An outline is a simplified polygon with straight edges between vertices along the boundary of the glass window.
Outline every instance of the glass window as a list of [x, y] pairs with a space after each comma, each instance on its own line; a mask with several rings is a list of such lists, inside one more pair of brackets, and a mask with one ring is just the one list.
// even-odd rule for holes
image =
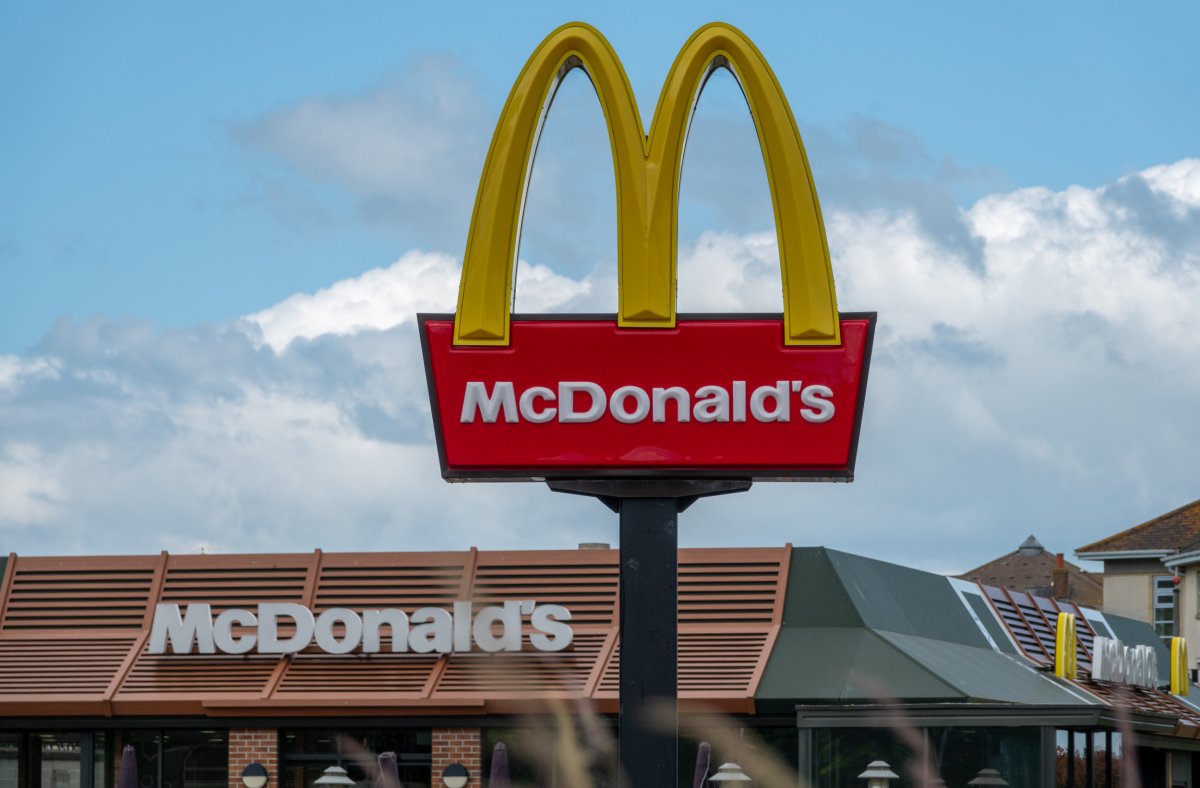
[[988, 768], [994, 769], [1012, 785], [1036, 785], [1040, 781], [1041, 743], [1040, 728], [1033, 727], [991, 728], [975, 727], [927, 728], [930, 756], [935, 764], [938, 776], [951, 786], [966, 785], [979, 774], [980, 770]]
[[82, 732], [29, 732], [0, 734], [0, 788], [110, 788], [105, 766], [113, 763], [108, 759], [107, 734], [82, 730]]
[[1118, 732], [1095, 732], [1093, 738], [1094, 742], [1095, 786], [1106, 788], [1110, 786], [1123, 786], [1122, 769], [1122, 735]]
[[554, 788], [553, 775], [547, 775], [541, 758], [533, 757], [529, 747], [531, 732], [522, 729], [502, 728], [488, 728], [483, 731], [483, 768], [484, 786], [490, 781], [493, 757], [497, 743], [504, 743], [507, 752], [509, 767], [509, 777], [512, 784], [519, 785], [538, 785]]
[[139, 788], [225, 788], [228, 784], [228, 739], [227, 730], [200, 730], [130, 731], [124, 734], [122, 743], [134, 746], [138, 771]]
[[102, 732], [51, 732], [38, 732], [0, 733], [0, 788], [112, 788], [107, 779], [108, 764], [107, 735]]
[[30, 788], [81, 788], [81, 758], [82, 752], [81, 733], [44, 733], [30, 736], [30, 755], [36, 759], [29, 770], [30, 780]]
[[[137, 767], [139, 788], [159, 788], [159, 733], [155, 731], [130, 731], [122, 735], [122, 750], [125, 745], [133, 746]], [[117, 769], [120, 769], [121, 757], [121, 751], [116, 752]]]
[[1056, 788], [1072, 788], [1076, 766], [1072, 757], [1073, 744], [1070, 731], [1064, 730], [1057, 730], [1055, 751], [1056, 755]]
[[94, 788], [111, 788], [114, 775], [112, 769], [106, 768], [108, 762], [108, 744], [109, 738], [107, 732], [94, 732], [93, 737], [93, 746], [92, 751]]
[[0, 734], [0, 788], [19, 788], [19, 766], [21, 734]]
[[913, 784], [905, 765], [914, 762], [914, 752], [887, 729], [845, 728], [819, 729], [814, 732], [813, 779], [813, 788], [862, 788], [864, 782], [857, 777], [871, 761], [885, 760], [903, 779], [893, 782], [900, 786], [909, 786]]
[[1075, 731], [1072, 738], [1075, 768], [1074, 773], [1074, 788], [1092, 788], [1092, 778], [1094, 774], [1090, 760], [1090, 732]]
[[1154, 576], [1153, 624], [1159, 636], [1165, 638], [1173, 636], [1175, 632], [1175, 605], [1174, 596], [1175, 586], [1172, 575]]
[[228, 781], [227, 737], [224, 731], [206, 730], [183, 730], [179, 731], [164, 731], [162, 737], [163, 788], [226, 788]]
[[893, 782], [893, 788], [907, 788], [925, 783], [928, 778], [941, 778], [948, 786], [965, 786], [984, 769], [995, 769], [1008, 784], [1015, 786], [1034, 786], [1040, 784], [1042, 762], [1041, 729], [1034, 726], [1021, 727], [910, 727], [902, 729], [833, 728], [814, 730], [812, 771], [814, 788], [862, 788], [864, 781], [858, 777], [873, 760], [884, 760], [901, 777]]
[[1122, 738], [1120, 733], [1108, 731], [1066, 730], [1056, 730], [1056, 788], [1116, 788], [1122, 785]]
[[[590, 720], [577, 727], [568, 722], [563, 726], [552, 718], [548, 723], [521, 728], [489, 728], [482, 731], [483, 763], [483, 786], [489, 786], [496, 745], [505, 744], [508, 756], [510, 783], [515, 786], [536, 786], [540, 788], [560, 788], [576, 785], [573, 776], [581, 770], [587, 774], [588, 785], [603, 786], [616, 785], [619, 772], [615, 729], [602, 720]], [[695, 762], [695, 743], [681, 737], [678, 747], [680, 784], [692, 785], [691, 778]], [[686, 770], [686, 784], [682, 776]], [[685, 755], [690, 744], [691, 752]]]
[[430, 729], [397, 728], [372, 730], [295, 729], [281, 732], [281, 788], [308, 788], [328, 766], [337, 765], [346, 769], [349, 776], [362, 788], [371, 788], [378, 777], [378, 753], [396, 752], [399, 777], [404, 788], [428, 788], [431, 774], [432, 755], [432, 737]]

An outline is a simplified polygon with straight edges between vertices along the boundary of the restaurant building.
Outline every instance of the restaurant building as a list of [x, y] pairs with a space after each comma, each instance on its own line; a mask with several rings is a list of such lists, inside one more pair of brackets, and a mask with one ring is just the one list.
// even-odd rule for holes
[[[0, 589], [0, 788], [113, 788], [123, 747], [135, 748], [140, 788], [239, 788], [249, 763], [265, 766], [268, 788], [308, 788], [330, 765], [341, 765], [364, 787], [371, 779], [375, 753], [396, 752], [404, 787], [439, 785], [448, 764], [465, 765], [471, 786], [486, 786], [490, 754], [497, 742], [506, 742], [515, 777], [540, 786], [566, 785], [566, 776], [537, 755], [570, 739], [590, 761], [612, 760], [609, 740], [618, 706], [618, 553], [607, 549], [492, 552], [473, 549], [459, 552], [339, 553], [90, 557], [7, 557]], [[678, 588], [680, 773], [689, 786], [697, 738], [711, 739], [719, 758], [738, 759], [750, 777], [776, 760], [797, 776], [795, 785], [861, 786], [858, 776], [874, 759], [887, 760], [901, 776], [894, 785], [915, 785], [923, 768], [960, 787], [989, 767], [1014, 786], [1107, 786], [1136, 771], [1145, 786], [1191, 786], [1200, 773], [1200, 710], [1188, 695], [1170, 693], [1151, 676], [1142, 686], [1090, 678], [1097, 636], [1151, 649], [1163, 677], [1172, 658], [1150, 625], [1074, 604], [964, 581], [823, 548], [681, 549]], [[1058, 613], [1075, 613], [1077, 678], [1055, 676]]]

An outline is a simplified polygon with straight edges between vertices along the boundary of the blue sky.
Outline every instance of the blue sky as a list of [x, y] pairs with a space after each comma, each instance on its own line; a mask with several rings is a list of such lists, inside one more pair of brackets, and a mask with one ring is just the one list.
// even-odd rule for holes
[[[604, 516], [536, 489], [429, 487], [428, 428], [403, 315], [447, 303], [490, 130], [514, 77], [541, 36], [571, 18], [591, 22], [613, 41], [647, 116], [677, 48], [698, 25], [719, 18], [742, 27], [775, 68], [803, 132], [826, 214], [843, 308], [880, 310], [883, 345], [872, 382], [859, 483], [845, 488], [779, 486], [696, 509], [695, 543], [727, 543], [726, 524], [745, 515], [770, 524], [805, 501], [815, 519], [760, 528], [754, 543], [820, 543], [939, 568], [965, 568], [1014, 547], [1032, 530], [1052, 549], [1068, 550], [1195, 498], [1196, 377], [1187, 374], [1200, 226], [1200, 110], [1195, 5], [1064, 4], [611, 4], [425, 5], [378, 3], [308, 9], [281, 3], [207, 6], [4, 4], [0, 22], [0, 478], [0, 538], [22, 552], [220, 549], [328, 548], [323, 524], [337, 518], [350, 547], [367, 547], [380, 522], [428, 547], [531, 544], [516, 521], [429, 537], [420, 520], [478, 522], [481, 510], [521, 515], [536, 505], [561, 546], [604, 537]], [[700, 103], [684, 177], [681, 300], [703, 307], [770, 307], [771, 216], [752, 130], [731, 79], [716, 79]], [[532, 284], [517, 295], [545, 308], [605, 308], [611, 302], [612, 190], [598, 107], [582, 77], [572, 76], [555, 106], [535, 171], [522, 250]], [[410, 513], [387, 482], [416, 468], [411, 494], [429, 499]], [[296, 486], [331, 491], [300, 506]]]
[[[421, 57], [447, 57], [477, 82], [480, 124], [489, 125], [527, 53], [547, 31], [577, 16], [598, 26], [618, 48], [647, 114], [679, 43], [698, 25], [719, 17], [744, 28], [776, 68], [801, 124], [830, 126], [863, 116], [913, 134], [933, 156], [993, 177], [960, 189], [959, 198], [977, 197], [981, 186], [1095, 186], [1144, 167], [1194, 155], [1200, 102], [1190, 101], [1200, 72], [1192, 41], [1200, 16], [1194, 6], [1170, 3], [1150, 12], [1132, 5], [1060, 4], [748, 4], [732, 13], [729, 4], [585, 4], [376, 4], [297, 10], [293, 4], [216, 4], [184, 10], [146, 3], [118, 7], [6, 4], [0, 12], [0, 90], [7, 118], [0, 126], [0, 156], [6, 184], [0, 195], [1, 352], [28, 349], [60, 315], [127, 314], [174, 326], [233, 318], [301, 290], [309, 290], [378, 265], [405, 248], [449, 241], [398, 225], [334, 223], [322, 228], [287, 226], [264, 205], [263, 194], [291, 175], [237, 142], [238, 126], [306, 98], [347, 96], [399, 78]], [[337, 214], [347, 196], [317, 184], [309, 194]]]

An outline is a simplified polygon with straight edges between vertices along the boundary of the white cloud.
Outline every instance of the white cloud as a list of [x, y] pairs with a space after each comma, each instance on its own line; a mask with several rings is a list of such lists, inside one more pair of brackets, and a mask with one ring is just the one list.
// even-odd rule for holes
[[54, 520], [62, 512], [64, 491], [63, 486], [54, 470], [47, 465], [38, 446], [30, 443], [14, 442], [0, 445], [0, 527], [25, 526]]
[[[832, 211], [826, 216], [842, 308], [881, 314], [855, 485], [759, 485], [750, 494], [703, 502], [685, 515], [684, 543], [818, 543], [921, 565], [966, 567], [1013, 548], [1031, 531], [1054, 550], [1067, 550], [1196, 497], [1196, 446], [1200, 445], [1200, 370], [1193, 364], [1200, 341], [1200, 247], [1174, 242], [1200, 224], [1200, 166], [1188, 161], [1153, 168], [1100, 189], [1024, 190], [988, 196], [958, 217], [973, 236], [978, 258], [935, 236], [918, 215], [898, 210]], [[391, 265], [276, 304], [233, 326], [158, 333], [143, 324], [102, 319], [60, 325], [27, 357], [0, 357], [0, 422], [9, 426], [0, 458], [0, 507], [18, 551], [153, 551], [164, 545], [222, 550], [425, 548], [466, 546], [568, 546], [578, 540], [614, 541], [612, 517], [591, 501], [549, 494], [539, 485], [446, 485], [438, 479], [420, 352], [411, 318], [418, 310], [451, 311], [456, 297], [459, 263], [446, 253], [410, 252]], [[774, 233], [706, 233], [680, 253], [680, 305], [685, 310], [778, 310], [781, 302]], [[523, 310], [607, 309], [616, 297], [611, 263], [576, 279], [539, 264], [522, 264], [517, 283]]]
[[426, 311], [453, 311], [458, 288], [459, 268], [457, 261], [445, 254], [410, 251], [389, 267], [373, 269], [357, 277], [340, 281], [313, 294], [296, 294], [273, 306], [249, 316], [247, 320], [258, 325], [266, 342], [279, 352], [297, 337], [308, 339], [325, 334], [345, 335], [365, 330], [384, 330], [412, 320], [416, 313]]
[[[357, 277], [340, 281], [314, 294], [296, 294], [275, 305], [247, 317], [247, 321], [257, 326], [267, 344], [279, 352], [296, 338], [310, 339], [322, 335], [349, 335], [368, 330], [384, 330], [413, 321], [418, 312], [453, 312], [456, 304], [461, 268], [457, 260], [445, 254], [414, 251], [407, 253], [389, 267], [373, 269]], [[547, 267], [519, 261], [517, 282], [521, 285], [522, 305], [532, 311], [551, 311], [587, 295], [592, 287], [588, 281], [579, 282], [557, 274]]]
[[1200, 205], [1200, 159], [1189, 159], [1171, 164], [1154, 166], [1139, 173], [1154, 189], [1170, 196], [1177, 203], [1176, 208], [1180, 215], [1189, 210], [1196, 210]]
[[54, 359], [35, 357], [30, 359], [26, 359], [10, 354], [0, 355], [0, 390], [8, 388], [14, 388], [20, 383], [33, 379], [55, 378], [59, 372], [59, 366]]

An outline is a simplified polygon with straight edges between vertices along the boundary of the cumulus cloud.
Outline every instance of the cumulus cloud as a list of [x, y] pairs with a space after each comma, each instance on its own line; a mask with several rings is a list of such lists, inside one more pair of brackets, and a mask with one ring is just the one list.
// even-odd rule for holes
[[[347, 335], [369, 330], [384, 330], [412, 321], [418, 312], [453, 312], [457, 298], [461, 267], [457, 260], [444, 253], [408, 252], [389, 267], [373, 269], [355, 278], [343, 280], [314, 294], [296, 294], [275, 305], [247, 317], [247, 322], [257, 327], [267, 344], [279, 352], [297, 338], [309, 339], [324, 335]], [[521, 305], [528, 311], [552, 311], [589, 295], [591, 283], [559, 275], [546, 266], [519, 261], [517, 281], [521, 284]]]
[[460, 267], [455, 259], [445, 254], [414, 251], [406, 254], [389, 267], [373, 269], [356, 278], [340, 281], [314, 294], [296, 294], [279, 303], [248, 317], [248, 321], [258, 326], [266, 342], [279, 352], [297, 337], [309, 339], [325, 334], [342, 335], [356, 333], [367, 329], [384, 330], [412, 320], [417, 312], [454, 310]]
[[[1200, 373], [1192, 362], [1200, 348], [1200, 247], [1176, 242], [1200, 227], [1200, 163], [1186, 160], [1136, 173], [1099, 189], [1025, 189], [988, 195], [954, 218], [974, 241], [967, 250], [910, 210], [879, 206], [826, 212], [841, 309], [879, 311], [880, 320], [855, 485], [759, 485], [749, 494], [703, 502], [685, 514], [684, 543], [819, 543], [935, 568], [964, 568], [1011, 549], [1031, 531], [1054, 549], [1067, 550], [1194, 498]], [[612, 517], [592, 501], [552, 495], [538, 485], [445, 485], [438, 476], [413, 313], [453, 310], [460, 263], [442, 252], [409, 252], [393, 264], [311, 294], [298, 294], [234, 324], [167, 332], [130, 320], [63, 321], [28, 355], [0, 359], [0, 524], [13, 548], [33, 552], [187, 549], [396, 549], [483, 546], [568, 546], [575, 541], [614, 540]], [[773, 232], [705, 232], [680, 249], [681, 310], [779, 310], [781, 301]], [[531, 311], [611, 309], [616, 294], [612, 261], [576, 276], [532, 260], [518, 270], [518, 306]], [[895, 145], [879, 156], [904, 155]]]

